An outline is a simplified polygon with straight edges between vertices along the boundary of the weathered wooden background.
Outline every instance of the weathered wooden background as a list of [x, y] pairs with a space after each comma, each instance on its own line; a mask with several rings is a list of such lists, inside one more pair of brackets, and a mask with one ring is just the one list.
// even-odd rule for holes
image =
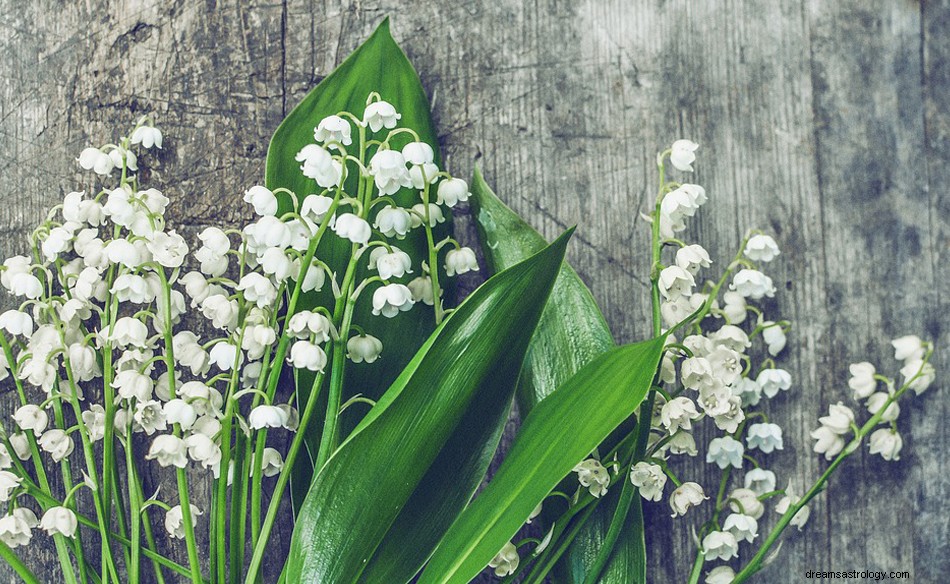
[[[0, 1], [0, 256], [23, 251], [25, 232], [81, 178], [74, 159], [85, 145], [105, 143], [144, 112], [155, 112], [167, 138], [156, 176], [173, 201], [173, 218], [183, 231], [249, 217], [239, 193], [261, 180], [267, 141], [281, 119], [320, 78], [332, 70], [386, 15], [428, 90], [449, 167], [464, 177], [478, 160], [499, 194], [549, 237], [575, 222], [580, 226], [569, 256], [601, 304], [619, 341], [633, 341], [648, 336], [646, 229], [636, 216], [652, 198], [654, 153], [676, 138], [688, 137], [702, 144], [695, 180], [706, 186], [711, 200], [686, 234], [725, 261], [747, 228], [758, 226], [774, 234], [785, 252], [770, 271], [781, 287], [777, 307], [796, 324], [783, 363], [794, 375], [796, 385], [769, 410], [786, 428], [786, 449], [769, 460], [800, 487], [818, 475], [826, 464], [812, 453], [807, 433], [830, 403], [847, 399], [846, 370], [850, 361], [868, 359], [895, 372], [887, 340], [914, 331], [942, 345], [935, 361], [940, 372], [948, 372], [950, 196], [950, 3], [901, 0], [792, 1], [572, 0], [440, 0], [214, 1]], [[756, 581], [799, 583], [807, 569], [909, 570], [915, 583], [937, 583], [950, 579], [948, 429], [945, 384], [904, 408], [899, 424], [906, 441], [900, 462], [888, 463], [863, 453], [852, 459], [814, 506], [808, 528], [788, 538], [780, 556]], [[684, 582], [694, 552], [686, 524], [670, 521], [665, 503], [650, 509], [650, 582]], [[38, 542], [22, 552], [32, 562], [48, 562], [47, 580], [59, 582], [52, 550]], [[698, 461], [682, 473], [710, 485], [717, 477]], [[0, 580], [16, 579], [2, 566]]]

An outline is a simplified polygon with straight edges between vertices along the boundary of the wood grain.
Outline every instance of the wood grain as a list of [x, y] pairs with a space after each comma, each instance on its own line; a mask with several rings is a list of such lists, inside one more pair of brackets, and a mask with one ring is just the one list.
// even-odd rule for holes
[[[725, 263], [748, 227], [773, 232], [784, 253], [770, 271], [782, 292], [768, 310], [796, 323], [782, 363], [794, 374], [795, 387], [769, 408], [786, 430], [786, 449], [767, 462], [800, 488], [824, 469], [806, 434], [830, 403], [847, 400], [847, 363], [867, 359], [889, 374], [897, 372], [887, 340], [902, 334], [921, 332], [944, 348], [934, 359], [939, 372], [947, 370], [950, 212], [950, 6], [947, 2], [779, 0], [768, 2], [657, 0], [476, 0], [194, 1], [76, 2], [0, 0], [0, 257], [25, 250], [25, 233], [66, 192], [88, 186], [73, 160], [86, 144], [106, 141], [144, 112], [155, 112], [168, 138], [150, 177], [172, 198], [171, 217], [188, 234], [207, 224], [235, 223], [249, 216], [238, 195], [262, 178], [266, 143], [284, 114], [389, 14], [394, 33], [415, 65], [429, 94], [447, 163], [453, 172], [466, 176], [477, 161], [498, 194], [550, 239], [570, 224], [580, 225], [568, 258], [592, 289], [619, 341], [633, 341], [649, 335], [647, 231], [637, 217], [653, 196], [655, 152], [681, 136], [702, 144], [694, 180], [706, 187], [711, 200], [685, 234]], [[779, 558], [758, 578], [759, 582], [801, 582], [807, 569], [909, 570], [915, 583], [940, 582], [950, 571], [946, 502], [949, 492], [947, 402], [938, 387], [906, 406], [899, 422], [906, 443], [899, 462], [888, 463], [864, 453], [852, 459], [814, 506], [807, 529], [788, 537]], [[686, 521], [671, 522], [664, 504], [648, 508], [651, 582], [684, 582], [695, 550]], [[49, 566], [46, 581], [59, 582], [54, 552], [41, 537], [22, 554], [32, 565]], [[682, 466], [680, 474], [711, 485], [718, 475], [698, 461]], [[462, 214], [459, 232], [474, 243], [470, 219]], [[284, 530], [274, 548], [283, 551], [290, 530]], [[0, 580], [16, 581], [4, 565]]]

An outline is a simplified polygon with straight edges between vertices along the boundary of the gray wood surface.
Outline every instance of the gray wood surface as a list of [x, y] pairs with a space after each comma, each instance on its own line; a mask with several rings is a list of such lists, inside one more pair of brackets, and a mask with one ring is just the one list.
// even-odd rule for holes
[[[769, 408], [786, 430], [786, 449], [769, 462], [800, 487], [824, 469], [807, 435], [829, 403], [847, 399], [847, 363], [866, 359], [895, 374], [888, 339], [902, 334], [920, 332], [942, 346], [934, 361], [940, 373], [950, 370], [947, 255], [950, 225], [950, 7], [947, 2], [786, 0], [769, 2], [654, 0], [464, 0], [190, 1], [0, 1], [0, 257], [23, 251], [25, 233], [63, 194], [85, 184], [73, 160], [87, 143], [104, 141], [144, 112], [155, 112], [168, 139], [153, 173], [173, 202], [172, 219], [185, 231], [248, 217], [238, 195], [261, 179], [268, 138], [284, 115], [387, 16], [429, 92], [447, 163], [456, 174], [467, 175], [477, 160], [500, 196], [550, 238], [572, 223], [580, 225], [568, 257], [594, 292], [620, 342], [649, 335], [647, 231], [637, 216], [653, 196], [655, 152], [677, 137], [688, 137], [702, 144], [695, 180], [706, 187], [711, 199], [685, 235], [725, 262], [749, 226], [773, 232], [785, 253], [769, 270], [781, 289], [774, 309], [796, 323], [783, 363], [794, 375], [795, 387]], [[905, 407], [899, 423], [906, 442], [899, 462], [887, 463], [864, 452], [853, 458], [814, 505], [808, 528], [787, 538], [779, 558], [755, 581], [801, 583], [806, 569], [908, 570], [916, 583], [942, 583], [950, 573], [947, 399], [945, 384]], [[666, 504], [648, 508], [651, 582], [684, 582], [694, 553], [687, 523], [670, 521]], [[39, 544], [23, 551], [49, 582], [59, 582], [54, 551]], [[680, 473], [712, 485], [718, 476], [697, 461]], [[471, 220], [463, 215], [459, 231], [472, 238]], [[17, 580], [5, 566], [0, 566], [0, 581]]]

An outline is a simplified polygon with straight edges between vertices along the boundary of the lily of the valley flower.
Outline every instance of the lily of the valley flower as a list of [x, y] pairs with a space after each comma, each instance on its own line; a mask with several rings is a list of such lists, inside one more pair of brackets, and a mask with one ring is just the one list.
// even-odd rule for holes
[[681, 139], [675, 141], [672, 145], [670, 151], [670, 162], [675, 168], [681, 171], [693, 171], [692, 163], [696, 160], [695, 152], [699, 146], [697, 143], [685, 139]]
[[58, 506], [47, 509], [39, 523], [39, 527], [44, 530], [50, 535], [62, 535], [66, 537], [73, 537], [78, 527], [78, 521], [75, 513], [66, 507]]
[[587, 488], [591, 495], [598, 498], [606, 494], [610, 481], [610, 477], [608, 471], [598, 460], [592, 458], [583, 461], [574, 466], [573, 472], [578, 473], [577, 479], [581, 486]]
[[370, 335], [362, 334], [351, 337], [347, 342], [347, 358], [356, 363], [373, 363], [380, 357], [383, 347], [382, 342], [378, 339]]
[[704, 537], [702, 543], [703, 553], [706, 561], [710, 561], [718, 559], [727, 560], [738, 556], [738, 550], [739, 546], [735, 536], [731, 533], [727, 531], [713, 531]]
[[489, 563], [489, 567], [493, 569], [496, 576], [503, 577], [514, 574], [518, 567], [520, 559], [516, 548], [511, 542], [507, 542], [503, 547], [493, 558]]
[[700, 504], [708, 498], [700, 485], [694, 482], [685, 482], [681, 486], [674, 490], [669, 499], [670, 506], [673, 512], [672, 517], [683, 516], [691, 508]]

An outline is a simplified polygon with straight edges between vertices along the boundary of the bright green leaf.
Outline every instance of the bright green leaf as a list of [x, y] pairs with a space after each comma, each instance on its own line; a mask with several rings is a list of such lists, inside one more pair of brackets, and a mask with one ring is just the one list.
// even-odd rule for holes
[[[615, 345], [604, 318], [588, 289], [570, 266], [565, 263], [558, 278], [528, 351], [517, 391], [519, 406], [522, 416], [594, 358]], [[544, 238], [499, 199], [476, 168], [472, 184], [472, 204], [485, 256], [492, 270], [504, 269], [542, 248], [545, 244]], [[553, 573], [556, 583], [578, 584], [584, 581], [588, 568], [597, 556], [613, 516], [619, 494], [619, 489], [600, 502], [565, 554]], [[645, 581], [645, 547], [640, 503], [639, 499], [632, 501], [630, 513], [600, 580], [601, 584], [626, 584]], [[552, 518], [546, 511], [541, 518], [542, 525], [549, 525]], [[616, 442], [616, 436], [605, 441], [608, 449]]]
[[658, 365], [664, 342], [662, 337], [637, 344], [618, 347], [596, 358], [536, 406], [526, 418], [510, 451], [489, 485], [459, 517], [449, 530], [427, 566], [418, 584], [465, 584], [482, 570], [502, 546], [516, 534], [533, 510], [565, 476], [637, 408], [649, 389]]
[[[518, 386], [517, 395], [520, 412], [525, 415], [540, 401], [593, 359], [615, 345], [607, 324], [590, 292], [571, 267], [564, 263], [529, 350]], [[505, 269], [542, 249], [547, 245], [543, 237], [500, 200], [490, 188], [476, 167], [471, 187], [473, 210], [486, 259], [493, 272]]]
[[[400, 126], [415, 130], [423, 141], [431, 145], [436, 153], [436, 163], [440, 164], [437, 137], [431, 119], [428, 100], [418, 77], [406, 56], [393, 39], [386, 18], [373, 34], [336, 69], [316, 86], [290, 113], [275, 132], [268, 150], [266, 169], [266, 185], [272, 189], [283, 187], [295, 192], [300, 198], [319, 191], [314, 181], [303, 176], [295, 156], [303, 146], [314, 142], [314, 127], [325, 117], [345, 110], [361, 117], [370, 93], [376, 91], [401, 113]], [[432, 310], [414, 310], [401, 316], [396, 323], [371, 314], [371, 294], [363, 294], [353, 320], [382, 341], [385, 348], [384, 357], [376, 362], [347, 368], [343, 396], [343, 402], [358, 393], [376, 400], [392, 382], [435, 328]], [[351, 249], [350, 243], [335, 237], [325, 237], [316, 255], [341, 274], [345, 271]], [[428, 256], [423, 230], [415, 230], [398, 246], [410, 256], [415, 267]], [[309, 486], [312, 469], [309, 458], [303, 456], [295, 469], [294, 500], [297, 505]], [[328, 285], [322, 293], [310, 295], [301, 305], [305, 308], [317, 305], [332, 306], [332, 297]], [[404, 188], [393, 197], [399, 205], [410, 206], [418, 201], [418, 192]], [[311, 374], [302, 372], [298, 381], [299, 397], [304, 404], [313, 379]], [[322, 427], [322, 420], [316, 420], [306, 441], [314, 453], [319, 442], [318, 428]], [[352, 428], [359, 416], [347, 411], [341, 423], [344, 432]], [[354, 170], [345, 186], [347, 192], [356, 193], [356, 175]], [[436, 241], [449, 234], [451, 220], [440, 226]], [[404, 134], [393, 139], [393, 147], [400, 147], [412, 138]], [[289, 199], [285, 197], [281, 202], [283, 212], [291, 209]], [[444, 283], [451, 280], [443, 277], [439, 280]], [[357, 415], [364, 410], [353, 408]]]
[[[524, 355], [563, 259], [569, 233], [533, 257], [487, 280], [450, 316], [420, 350], [382, 398], [317, 475], [297, 518], [288, 567], [288, 582], [331, 582], [335, 584], [362, 581], [396, 584], [410, 579], [476, 489], [500, 434]], [[383, 560], [398, 559], [396, 546], [406, 553], [405, 567], [397, 570], [384, 565]]]

